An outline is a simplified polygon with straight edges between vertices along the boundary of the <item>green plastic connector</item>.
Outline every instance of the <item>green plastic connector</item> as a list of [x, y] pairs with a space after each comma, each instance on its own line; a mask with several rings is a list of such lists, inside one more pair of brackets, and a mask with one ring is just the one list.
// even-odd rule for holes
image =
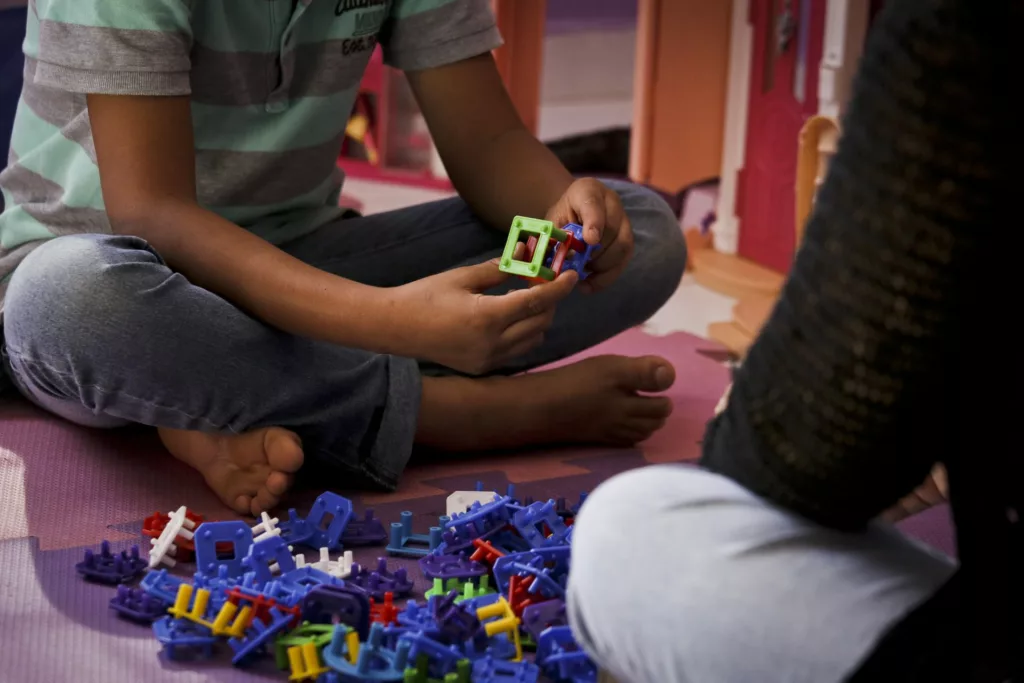
[[[555, 227], [551, 221], [516, 216], [511, 225], [507, 242], [499, 264], [499, 271], [526, 278], [540, 278], [546, 280], [553, 280], [555, 276], [553, 271], [543, 265], [551, 241], [564, 242], [568, 233]], [[523, 261], [515, 258], [516, 247], [523, 237], [527, 239], [531, 236], [537, 237], [537, 243], [530, 261]]]
[[456, 671], [446, 674], [443, 680], [439, 679], [429, 678], [427, 673], [429, 661], [426, 655], [421, 655], [417, 660], [417, 666], [407, 668], [403, 675], [403, 683], [470, 683], [471, 667], [470, 661], [466, 659], [460, 660], [456, 663]]
[[431, 589], [427, 590], [424, 595], [428, 598], [435, 596], [444, 596], [453, 591], [457, 591], [462, 594], [454, 601], [459, 603], [465, 600], [496, 593], [489, 585], [489, 576], [480, 577], [478, 585], [471, 580], [462, 582], [457, 579], [449, 579], [445, 581], [439, 578], [435, 578]]
[[425, 597], [429, 599], [431, 597], [448, 595], [446, 594], [453, 590], [463, 591], [463, 584], [456, 579], [449, 579], [446, 581], [440, 578], [434, 578], [432, 588], [425, 591]]
[[455, 601], [457, 603], [482, 596], [496, 593], [497, 592], [489, 587], [489, 576], [485, 575], [480, 577], [478, 586], [471, 581], [466, 581], [463, 587], [463, 595]]
[[[289, 668], [289, 663], [287, 655], [287, 651], [290, 647], [303, 645], [309, 642], [314, 642], [319, 650], [331, 642], [336, 626], [331, 624], [312, 624], [304, 621], [302, 625], [288, 633], [277, 638], [275, 642], [275, 661], [278, 668], [283, 670]], [[351, 631], [352, 629], [343, 625], [338, 625]]]

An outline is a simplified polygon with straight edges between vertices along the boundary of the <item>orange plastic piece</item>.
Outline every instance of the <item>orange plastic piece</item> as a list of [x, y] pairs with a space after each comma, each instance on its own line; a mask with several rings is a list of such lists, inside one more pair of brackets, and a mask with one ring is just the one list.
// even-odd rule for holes
[[513, 613], [516, 617], [521, 618], [525, 608], [538, 602], [537, 596], [530, 593], [528, 589], [534, 581], [534, 576], [523, 577], [516, 575], [512, 575], [509, 581], [509, 597], [508, 601]]
[[482, 563], [492, 568], [497, 559], [504, 556], [504, 553], [496, 548], [488, 542], [481, 539], [474, 539], [472, 542], [476, 549], [469, 558], [473, 561]]
[[398, 610], [393, 601], [393, 592], [386, 592], [384, 596], [384, 602], [378, 606], [372, 598], [370, 600], [370, 606], [371, 622], [380, 623], [386, 625], [397, 623], [397, 618]]

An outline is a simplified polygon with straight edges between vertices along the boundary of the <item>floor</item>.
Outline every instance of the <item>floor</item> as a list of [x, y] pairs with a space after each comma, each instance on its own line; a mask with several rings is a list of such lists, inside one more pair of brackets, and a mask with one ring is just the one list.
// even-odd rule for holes
[[[732, 307], [737, 300], [717, 293], [700, 285], [688, 274], [684, 278], [677, 292], [658, 313], [649, 320], [645, 327], [647, 333], [657, 336], [663, 336], [676, 332], [685, 332], [706, 338], [708, 325], [714, 322], [730, 320]], [[368, 214], [391, 210], [451, 196], [447, 193], [423, 189], [391, 185], [355, 179], [346, 180], [345, 192], [359, 199], [364, 205], [364, 212]]]

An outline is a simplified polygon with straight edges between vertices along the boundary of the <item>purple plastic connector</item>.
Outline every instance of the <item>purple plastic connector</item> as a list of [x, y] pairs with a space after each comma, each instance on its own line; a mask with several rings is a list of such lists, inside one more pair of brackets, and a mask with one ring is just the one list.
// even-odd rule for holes
[[111, 552], [109, 541], [104, 540], [101, 544], [101, 550], [97, 556], [90, 548], [85, 551], [83, 560], [75, 565], [76, 571], [88, 581], [113, 585], [132, 581], [143, 573], [149, 563], [140, 557], [138, 545], [133, 545], [129, 551], [122, 551], [116, 554]]
[[385, 529], [381, 520], [375, 517], [373, 509], [367, 509], [362, 519], [351, 518], [341, 538], [342, 545], [346, 547], [382, 545], [388, 541], [388, 533]]
[[369, 597], [362, 589], [352, 585], [337, 586], [333, 585], [321, 585], [315, 587], [303, 598], [301, 611], [303, 620], [315, 623], [339, 623], [347, 625], [356, 630], [362, 642], [368, 637], [370, 626], [370, 610]]
[[434, 604], [434, 618], [440, 630], [440, 640], [449, 644], [463, 643], [471, 639], [480, 632], [481, 622], [474, 612], [462, 605], [455, 603], [460, 596], [459, 591], [451, 591], [443, 598], [438, 599]]
[[540, 603], [528, 605], [523, 611], [521, 619], [522, 627], [537, 643], [541, 633], [550, 627], [568, 625], [565, 602], [559, 598]]
[[403, 597], [411, 592], [413, 587], [413, 582], [409, 579], [405, 568], [399, 568], [392, 572], [388, 569], [386, 557], [378, 557], [376, 569], [362, 567], [357, 564], [353, 565], [351, 574], [345, 583], [349, 585], [356, 585], [364, 590], [377, 601], [383, 601], [385, 593], [391, 592], [395, 598]]
[[422, 572], [427, 579], [457, 579], [461, 580], [483, 576], [488, 573], [488, 568], [482, 564], [471, 560], [467, 557], [459, 555], [429, 555], [419, 559], [419, 565]]
[[117, 594], [110, 600], [109, 607], [120, 616], [128, 620], [141, 624], [149, 624], [167, 614], [169, 604], [160, 599], [150, 595], [140, 588], [132, 588], [120, 584], [117, 588]]

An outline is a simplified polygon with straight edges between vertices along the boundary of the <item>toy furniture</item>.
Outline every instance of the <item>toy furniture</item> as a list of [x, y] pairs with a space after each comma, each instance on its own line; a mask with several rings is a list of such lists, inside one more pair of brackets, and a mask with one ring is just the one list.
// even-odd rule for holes
[[[817, 191], [826, 176], [829, 164], [835, 153], [840, 132], [839, 126], [834, 118], [819, 115], [810, 118], [804, 125], [799, 133], [798, 165], [795, 180], [796, 191], [795, 206], [794, 242], [799, 247], [807, 220], [810, 216]], [[733, 310], [733, 321], [714, 323], [709, 328], [709, 336], [718, 341], [741, 357], [753, 341], [770, 314], [778, 295], [777, 291], [768, 293], [760, 292], [747, 292], [741, 295]]]

